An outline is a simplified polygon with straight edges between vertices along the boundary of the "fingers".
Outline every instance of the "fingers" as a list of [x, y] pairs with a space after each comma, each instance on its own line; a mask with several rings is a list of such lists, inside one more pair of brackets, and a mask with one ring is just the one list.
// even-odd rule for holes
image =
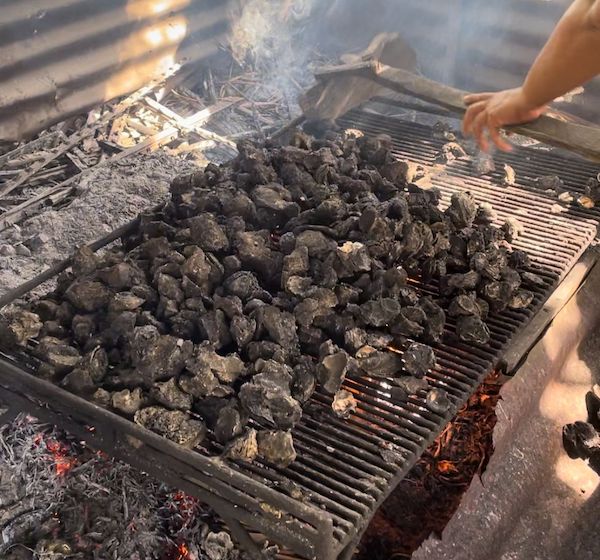
[[474, 136], [481, 150], [488, 152], [490, 148], [490, 139], [501, 151], [512, 151], [512, 145], [504, 139], [500, 133], [500, 126], [496, 118], [490, 115], [489, 99], [495, 94], [487, 93], [483, 93], [465, 96], [465, 101], [469, 106], [464, 117], [462, 127], [463, 134]]
[[470, 105], [465, 114], [463, 121], [462, 128], [463, 134], [467, 135], [472, 134], [473, 128], [473, 123], [480, 113], [486, 109], [487, 105], [485, 102], [480, 102]]
[[507, 141], [503, 137], [500, 133], [499, 128], [490, 124], [488, 128], [490, 138], [497, 147], [502, 151], [509, 152], [513, 150], [513, 146]]
[[494, 94], [487, 92], [483, 92], [485, 93], [471, 94], [466, 95], [463, 99], [466, 104], [469, 105], [480, 102], [489, 100]]
[[489, 143], [487, 137], [487, 130], [489, 117], [486, 111], [482, 111], [475, 120], [473, 124], [473, 134], [481, 150], [488, 152], [489, 150]]

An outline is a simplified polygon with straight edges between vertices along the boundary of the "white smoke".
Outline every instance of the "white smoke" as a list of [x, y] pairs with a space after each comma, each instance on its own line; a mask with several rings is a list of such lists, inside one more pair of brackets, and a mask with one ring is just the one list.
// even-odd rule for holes
[[277, 89], [284, 95], [290, 104], [294, 103], [298, 96], [310, 81], [311, 75], [309, 67], [314, 51], [304, 35], [305, 27], [314, 7], [318, 0], [245, 0], [232, 20], [231, 50], [236, 61], [242, 65], [252, 67], [258, 74], [265, 86]]

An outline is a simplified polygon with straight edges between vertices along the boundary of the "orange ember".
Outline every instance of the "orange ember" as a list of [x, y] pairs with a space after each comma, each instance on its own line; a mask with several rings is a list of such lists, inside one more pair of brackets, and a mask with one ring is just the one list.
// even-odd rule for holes
[[68, 449], [67, 445], [52, 439], [48, 439], [45, 443], [47, 449], [52, 455], [54, 459], [56, 472], [57, 476], [64, 476], [76, 465], [77, 461], [75, 458], [68, 456]]
[[446, 474], [447, 473], [457, 473], [458, 469], [454, 463], [450, 461], [439, 461], [437, 467], [438, 465], [438, 470], [442, 473]]
[[187, 546], [183, 543], [178, 546], [178, 554], [177, 560], [186, 560], [190, 558], [190, 552]]

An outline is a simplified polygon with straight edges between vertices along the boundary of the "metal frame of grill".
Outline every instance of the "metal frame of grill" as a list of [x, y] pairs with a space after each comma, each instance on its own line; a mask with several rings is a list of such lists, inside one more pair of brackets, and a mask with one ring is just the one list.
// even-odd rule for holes
[[[533, 270], [547, 281], [544, 289], [538, 290], [531, 310], [505, 312], [489, 319], [492, 341], [486, 346], [468, 346], [453, 339], [451, 323], [443, 343], [436, 346], [439, 364], [429, 377], [430, 384], [448, 391], [453, 408], [443, 417], [426, 409], [424, 393], [413, 396], [403, 403], [392, 402], [386, 381], [354, 377], [347, 378], [344, 387], [353, 392], [359, 403], [358, 411], [346, 420], [337, 419], [331, 411], [331, 397], [317, 392], [304, 412], [303, 419], [293, 433], [299, 459], [287, 469], [233, 463], [181, 447], [117, 415], [32, 375], [33, 365], [26, 355], [0, 356], [0, 401], [12, 411], [28, 411], [43, 420], [60, 426], [91, 445], [203, 500], [223, 518], [240, 544], [256, 559], [264, 557], [247, 530], [257, 531], [301, 557], [320, 560], [349, 559], [375, 511], [490, 372], [500, 364], [502, 356], [544, 304], [595, 237], [597, 213], [577, 210], [554, 216], [549, 211], [554, 201], [527, 183], [514, 187], [499, 187], [493, 178], [473, 178], [465, 161], [437, 167], [434, 160], [445, 140], [433, 138], [431, 128], [356, 110], [339, 121], [346, 126], [363, 130], [367, 134], [387, 133], [392, 137], [396, 156], [431, 166], [434, 184], [441, 189], [445, 200], [456, 190], [470, 190], [480, 202], [490, 201], [502, 219], [513, 214], [526, 226], [525, 235], [514, 245], [527, 251], [533, 259]], [[567, 181], [582, 184], [586, 165], [575, 159], [525, 149], [506, 157], [521, 175], [521, 167], [534, 176], [556, 173]], [[93, 245], [97, 249], [137, 226], [135, 222]], [[422, 290], [435, 294], [435, 286], [417, 286]]]

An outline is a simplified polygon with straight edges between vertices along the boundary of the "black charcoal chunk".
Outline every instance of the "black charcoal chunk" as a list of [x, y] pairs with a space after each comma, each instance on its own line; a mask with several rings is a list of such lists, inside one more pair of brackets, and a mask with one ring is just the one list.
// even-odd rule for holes
[[443, 295], [450, 295], [459, 290], [472, 290], [476, 289], [481, 279], [481, 277], [479, 273], [475, 271], [470, 271], [466, 273], [457, 273], [448, 275], [440, 279], [440, 290]]
[[462, 229], [471, 226], [477, 214], [477, 203], [471, 194], [466, 192], [452, 194], [451, 203], [445, 213], [457, 229]]
[[35, 349], [34, 354], [40, 359], [46, 362], [55, 369], [57, 373], [68, 373], [80, 363], [81, 356], [78, 350], [60, 340], [50, 337], [45, 337], [40, 339], [39, 343]]
[[352, 242], [348, 241], [338, 248], [336, 254], [336, 258], [335, 269], [337, 274], [340, 279], [350, 278], [361, 272], [367, 272], [371, 270], [371, 258], [367, 248], [364, 244], [357, 242]]
[[243, 425], [239, 410], [233, 406], [225, 406], [219, 411], [217, 420], [214, 428], [215, 438], [219, 443], [224, 444], [241, 435], [243, 431]]
[[425, 334], [428, 339], [432, 341], [437, 342], [441, 340], [445, 328], [446, 320], [446, 314], [442, 308], [430, 298], [426, 297], [421, 299], [420, 306], [423, 310], [426, 316], [425, 329]]
[[141, 379], [147, 384], [156, 381], [165, 380], [178, 375], [184, 369], [186, 361], [191, 357], [193, 346], [190, 342], [167, 335], [159, 335], [155, 327], [135, 327], [133, 334], [131, 344], [132, 363]]
[[429, 387], [428, 381], [424, 378], [419, 378], [412, 376], [403, 376], [393, 380], [392, 394], [397, 396], [398, 398], [402, 393], [407, 396], [416, 394], [421, 391], [427, 391]]
[[529, 256], [525, 251], [519, 250], [514, 250], [509, 256], [508, 260], [510, 265], [511, 266], [518, 269], [523, 268], [530, 266], [531, 262]]
[[71, 266], [74, 275], [77, 276], [91, 275], [98, 267], [100, 260], [90, 248], [86, 246], [82, 246], [76, 250], [72, 257]]
[[130, 292], [120, 292], [111, 297], [108, 308], [110, 312], [117, 313], [125, 311], [134, 311], [141, 307], [146, 301]]
[[65, 292], [65, 296], [70, 303], [78, 309], [88, 312], [93, 312], [107, 306], [110, 298], [110, 291], [102, 283], [95, 281], [86, 279], [82, 279], [74, 282]]
[[242, 315], [238, 315], [233, 317], [230, 323], [230, 332], [234, 342], [240, 350], [245, 348], [253, 339], [257, 328], [257, 324], [255, 319]]
[[219, 355], [215, 350], [214, 346], [205, 343], [195, 348], [193, 356], [188, 359], [185, 364], [187, 371], [195, 375], [200, 375], [207, 370], [211, 372], [223, 383], [234, 383], [245, 371], [245, 364], [236, 353], [225, 356]]
[[131, 263], [125, 262], [120, 262], [110, 267], [104, 268], [98, 271], [98, 277], [110, 287], [119, 290], [127, 290], [138, 284], [142, 283], [144, 279], [143, 273], [138, 267]]
[[317, 367], [317, 378], [320, 384], [326, 392], [333, 395], [341, 388], [341, 385], [345, 378], [348, 367], [349, 358], [346, 352], [340, 351], [326, 356], [322, 358]]
[[301, 406], [291, 395], [292, 375], [270, 370], [254, 376], [252, 380], [242, 385], [239, 394], [240, 403], [251, 416], [275, 426], [279, 429], [286, 430], [293, 428], [300, 419], [301, 415]]
[[509, 304], [509, 308], [515, 310], [524, 309], [530, 306], [534, 299], [534, 295], [532, 292], [525, 290], [518, 290], [512, 297]]
[[348, 329], [344, 334], [344, 345], [348, 351], [354, 354], [361, 348], [367, 344], [367, 333], [365, 330], [358, 328]]
[[304, 357], [300, 363], [293, 368], [293, 378], [291, 390], [292, 396], [301, 403], [306, 403], [314, 393], [316, 386], [315, 367], [310, 358]]
[[324, 259], [331, 253], [335, 252], [337, 247], [335, 242], [320, 231], [306, 230], [297, 235], [296, 240], [296, 249], [304, 247], [308, 252], [309, 257], [312, 258]]
[[481, 310], [477, 302], [477, 299], [472, 295], [458, 295], [452, 300], [448, 309], [448, 313], [450, 317], [469, 316], [481, 316]]
[[180, 303], [185, 299], [184, 293], [181, 285], [181, 281], [166, 274], [158, 274], [157, 279], [156, 286], [159, 294], [164, 298], [175, 302]]
[[595, 429], [593, 425], [589, 423], [579, 421], [574, 423], [564, 426], [563, 431], [563, 446], [568, 455], [572, 459], [589, 459], [592, 453], [596, 451], [600, 448], [600, 435]]
[[530, 272], [521, 272], [521, 278], [523, 285], [534, 288], [544, 288], [546, 285], [546, 281], [540, 276]]
[[38, 336], [42, 330], [43, 324], [40, 318], [37, 314], [24, 310], [19, 309], [0, 317], [0, 345], [11, 350], [15, 346], [26, 346], [29, 340]]
[[272, 184], [268, 186], [258, 186], [251, 192], [251, 197], [257, 209], [257, 219], [259, 223], [263, 223], [268, 227], [275, 228], [284, 225], [289, 219], [298, 215], [300, 210], [298, 205], [291, 200], [291, 194], [279, 185]]
[[100, 383], [104, 378], [108, 370], [108, 357], [106, 351], [101, 347], [98, 346], [86, 353], [78, 364], [75, 370], [84, 370], [87, 372], [94, 383]]
[[88, 370], [77, 368], [72, 371], [65, 376], [61, 383], [62, 387], [74, 393], [84, 396], [89, 396], [96, 390], [96, 386]]
[[386, 378], [394, 377], [402, 371], [403, 364], [401, 356], [391, 351], [379, 351], [371, 346], [363, 346], [356, 354], [356, 358], [358, 366], [364, 373], [370, 376]]
[[260, 323], [266, 330], [273, 341], [285, 348], [293, 348], [298, 345], [298, 340], [296, 328], [296, 323], [294, 317], [291, 313], [281, 311], [277, 308], [273, 306], [267, 306], [260, 309]]
[[205, 251], [218, 252], [226, 250], [229, 246], [229, 241], [223, 227], [219, 225], [216, 219], [212, 214], [205, 213], [194, 217], [189, 220], [191, 237], [195, 244]]
[[270, 236], [269, 232], [265, 230], [259, 231], [251, 231], [239, 233], [236, 237], [235, 244], [238, 256], [243, 266], [259, 273], [260, 276], [268, 277], [275, 267], [277, 262], [275, 259], [276, 253], [273, 253], [269, 247], [270, 241]]
[[356, 411], [357, 406], [357, 402], [352, 393], [346, 390], [340, 390], [335, 394], [332, 406], [334, 413], [341, 418], [348, 418], [352, 413]]
[[393, 325], [402, 310], [397, 300], [389, 298], [382, 298], [380, 299], [367, 302], [361, 305], [359, 311], [359, 318], [364, 324], [375, 327], [383, 327], [389, 325]]
[[224, 277], [228, 277], [237, 272], [241, 270], [242, 266], [241, 262], [237, 256], [233, 255], [229, 255], [223, 258], [222, 262], [224, 269]]
[[391, 325], [391, 332], [395, 334], [411, 337], [418, 337], [423, 335], [427, 321], [427, 316], [425, 312], [421, 307], [411, 306], [402, 308], [397, 318]]
[[142, 407], [144, 400], [142, 392], [140, 388], [137, 388], [132, 390], [126, 389], [113, 393], [111, 397], [111, 406], [116, 410], [127, 416], [133, 416]]
[[487, 325], [478, 316], [464, 316], [458, 318], [456, 325], [456, 333], [461, 340], [468, 343], [474, 343], [484, 345], [488, 343], [491, 337], [490, 331]]
[[423, 378], [436, 364], [436, 359], [435, 354], [432, 348], [420, 343], [412, 343], [404, 353], [403, 358], [406, 371], [417, 378]]
[[292, 464], [296, 458], [296, 453], [294, 448], [292, 434], [287, 431], [261, 431], [257, 433], [258, 453], [259, 457], [265, 461], [279, 468], [285, 468]]
[[56, 321], [48, 321], [44, 323], [44, 324], [39, 334], [41, 336], [51, 336], [56, 338], [63, 339], [67, 337], [67, 329], [61, 325]]
[[510, 283], [506, 282], [490, 281], [492, 282], [486, 282], [482, 287], [480, 293], [483, 298], [490, 304], [490, 308], [496, 312], [501, 312], [508, 306], [511, 301], [513, 294], [513, 288]]
[[134, 418], [136, 423], [165, 437], [184, 447], [191, 449], [200, 444], [205, 438], [207, 431], [206, 426], [201, 421], [192, 419], [185, 413], [181, 411], [172, 411], [159, 407], [147, 407], [136, 412]]
[[232, 341], [224, 311], [217, 309], [208, 312], [200, 316], [197, 320], [198, 331], [202, 340], [207, 341], [212, 344], [218, 349], [224, 348], [230, 345]]
[[246, 430], [243, 434], [231, 441], [225, 450], [224, 455], [229, 458], [249, 463], [255, 460], [258, 455], [257, 431], [251, 428]]
[[593, 425], [596, 430], [600, 431], [600, 387], [596, 385], [593, 390], [588, 392], [585, 397], [587, 413], [588, 413], [588, 422]]
[[181, 390], [175, 378], [174, 378], [162, 383], [156, 383], [152, 388], [149, 395], [158, 403], [169, 409], [186, 411], [191, 409], [192, 405], [192, 398], [190, 394]]
[[433, 412], [444, 415], [448, 411], [451, 406], [451, 403], [446, 392], [440, 389], [435, 388], [430, 390], [427, 394], [426, 401], [426, 406]]
[[253, 341], [248, 344], [246, 349], [248, 357], [251, 362], [254, 362], [259, 359], [266, 359], [264, 360], [272, 359], [283, 364], [288, 361], [290, 356], [290, 351], [271, 341]]
[[227, 278], [224, 284], [225, 290], [231, 295], [239, 297], [243, 302], [247, 302], [252, 299], [260, 296], [263, 292], [255, 275], [248, 271], [240, 271]]
[[110, 407], [111, 401], [111, 394], [106, 390], [102, 388], [98, 388], [94, 393], [91, 398], [92, 402], [101, 407], [106, 408]]

